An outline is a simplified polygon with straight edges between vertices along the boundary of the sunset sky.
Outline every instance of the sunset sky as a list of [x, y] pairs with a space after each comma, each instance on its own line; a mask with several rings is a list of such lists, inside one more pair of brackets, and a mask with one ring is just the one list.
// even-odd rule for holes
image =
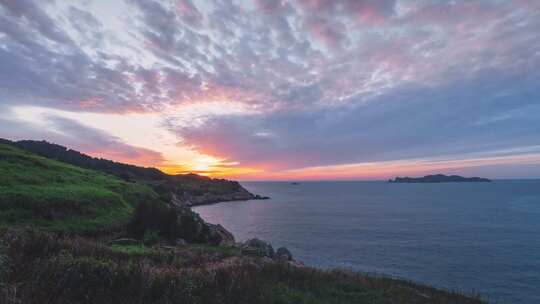
[[193, 172], [243, 180], [274, 180], [383, 179], [400, 175], [421, 175], [429, 173], [452, 173], [500, 178], [521, 178], [540, 177], [540, 0], [415, 1], [397, 0], [281, 0], [161, 0], [0, 0], [0, 137], [16, 140], [25, 139], [48, 140], [92, 155], [145, 166], [155, 166], [169, 173]]

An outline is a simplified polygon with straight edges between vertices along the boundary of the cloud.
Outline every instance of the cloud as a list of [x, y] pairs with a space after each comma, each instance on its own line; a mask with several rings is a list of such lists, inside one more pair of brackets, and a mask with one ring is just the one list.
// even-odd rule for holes
[[[345, 106], [306, 112], [277, 112], [270, 115], [233, 115], [211, 119], [206, 124], [197, 127], [185, 126], [174, 129], [185, 141], [199, 151], [239, 162], [244, 166], [262, 167], [268, 170], [287, 170], [315, 166], [409, 159], [425, 157], [461, 155], [473, 153], [482, 153], [519, 147], [535, 146], [540, 144], [538, 137], [540, 127], [535, 122], [540, 116], [540, 105], [532, 100], [540, 100], [540, 96], [535, 88], [535, 81], [522, 81], [519, 89], [512, 89], [513, 76], [506, 78], [488, 77], [482, 73], [479, 78], [450, 84], [443, 88], [412, 87], [378, 97], [367, 104], [354, 107]], [[530, 100], [522, 100], [523, 95], [529, 96]]]
[[83, 125], [76, 121], [62, 117], [53, 115], [47, 115], [44, 120], [45, 126], [41, 125], [33, 125], [27, 122], [16, 119], [12, 119], [0, 118], [0, 137], [15, 140], [31, 139], [36, 140], [44, 140], [63, 145], [71, 149], [77, 150], [92, 156], [133, 164], [144, 166], [157, 166], [161, 164], [165, 161], [161, 153], [147, 149], [128, 145], [122, 142], [122, 140], [97, 129]]
[[7, 0], [2, 0], [0, 3], [5, 10], [7, 14], [21, 20], [21, 23], [29, 24], [32, 28], [37, 30], [41, 34], [49, 39], [59, 43], [69, 43], [71, 42], [69, 38], [57, 25], [50, 16], [47, 15], [34, 1], [28, 0], [13, 1]]
[[204, 17], [195, 5], [191, 0], [176, 0], [176, 7], [182, 20], [188, 24], [192, 25], [192, 26], [196, 27], [200, 26], [202, 21]]
[[324, 43], [328, 47], [332, 49], [341, 47], [342, 43], [347, 40], [346, 32], [346, 28], [344, 24], [338, 21], [331, 22], [325, 19], [315, 16], [311, 16], [306, 18], [305, 25], [306, 30], [310, 32], [314, 37]]
[[396, 0], [364, 0], [360, 1], [352, 0], [324, 1], [326, 0], [297, 0], [298, 4], [305, 10], [306, 10], [305, 15], [312, 14], [319, 15], [324, 14], [328, 14], [332, 16], [341, 15], [348, 17], [361, 25], [379, 24], [383, 22], [387, 19], [393, 16], [395, 12]]
[[[30, 105], [76, 112], [121, 113], [150, 113], [161, 116], [163, 127], [175, 132], [177, 141], [198, 152], [260, 168], [289, 170], [304, 167], [470, 153], [478, 153], [537, 144], [539, 118], [537, 85], [540, 81], [540, 4], [536, 1], [431, 1], [375, 0], [355, 1], [289, 0], [256, 1], [124, 0], [105, 6], [99, 1], [72, 3], [57, 1], [0, 1], [0, 102], [7, 109], [17, 106]], [[197, 106], [202, 113], [194, 118], [174, 112]], [[221, 105], [225, 110], [206, 109], [208, 104]], [[153, 155], [137, 156], [132, 157], [160, 160]], [[12, 128], [7, 134], [20, 134]], [[53, 124], [68, 123], [52, 119]], [[94, 138], [99, 145], [109, 145]]]
[[[3, 70], [0, 80], [2, 88], [1, 102], [19, 105], [30, 104], [75, 110], [81, 109], [104, 112], [120, 112], [141, 111], [154, 105], [147, 104], [153, 97], [151, 93], [137, 94], [136, 83], [129, 81], [137, 69], [124, 58], [112, 54], [96, 53], [92, 54], [81, 46], [84, 44], [74, 40], [75, 36], [87, 42], [86, 38], [92, 37], [91, 45], [98, 46], [103, 38], [99, 31], [99, 22], [89, 13], [70, 7], [67, 13], [71, 19], [63, 28], [57, 25], [44, 9], [48, 5], [37, 6], [33, 1], [0, 2], [0, 31], [4, 35], [0, 36], [3, 46], [0, 50], [0, 60]], [[78, 35], [70, 36], [68, 29], [76, 31]], [[85, 101], [93, 99], [92, 105]]]

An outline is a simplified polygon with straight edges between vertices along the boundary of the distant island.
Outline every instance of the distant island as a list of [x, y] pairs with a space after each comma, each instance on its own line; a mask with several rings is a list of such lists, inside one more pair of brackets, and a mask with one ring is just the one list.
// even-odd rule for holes
[[457, 182], [490, 182], [492, 181], [486, 178], [474, 177], [465, 177], [457, 175], [451, 175], [449, 176], [441, 174], [435, 175], [429, 175], [422, 177], [415, 178], [413, 177], [397, 177], [394, 179], [389, 179], [389, 183], [436, 183]]

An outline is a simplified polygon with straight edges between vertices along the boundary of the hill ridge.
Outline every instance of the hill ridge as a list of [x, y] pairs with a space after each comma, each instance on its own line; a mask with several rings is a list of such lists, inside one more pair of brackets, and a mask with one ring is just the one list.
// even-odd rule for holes
[[258, 199], [266, 198], [251, 193], [237, 182], [224, 179], [216, 179], [199, 175], [193, 173], [173, 175], [166, 174], [158, 169], [150, 167], [143, 167], [90, 156], [75, 150], [56, 144], [45, 141], [28, 140], [12, 141], [0, 138], [0, 143], [8, 144], [44, 157], [81, 167], [114, 175], [127, 181], [136, 181], [143, 182], [149, 185], [166, 200], [171, 200], [174, 194], [176, 200], [186, 205], [191, 206], [215, 203], [219, 202]]

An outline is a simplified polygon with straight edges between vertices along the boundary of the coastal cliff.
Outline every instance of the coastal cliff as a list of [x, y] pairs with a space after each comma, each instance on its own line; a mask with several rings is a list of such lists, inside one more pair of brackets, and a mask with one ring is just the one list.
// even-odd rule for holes
[[166, 200], [174, 199], [177, 203], [189, 206], [211, 204], [221, 202], [260, 199], [268, 199], [268, 197], [252, 194], [237, 182], [223, 179], [216, 179], [191, 173], [174, 175], [167, 174], [155, 168], [142, 167], [89, 156], [80, 152], [56, 144], [43, 141], [24, 140], [20, 141], [12, 141], [5, 139], [0, 139], [0, 143], [11, 145], [47, 158], [59, 161], [83, 168], [97, 171], [116, 176], [128, 182], [138, 182], [146, 184]]
[[[175, 177], [164, 182], [154, 179], [144, 181], [132, 178], [127, 179], [97, 170], [92, 170], [38, 155], [10, 144], [0, 144], [0, 303], [23, 303], [27, 304], [50, 303], [66, 304], [70, 303], [131, 304], [155, 303], [242, 304], [312, 303], [317, 304], [370, 303], [374, 304], [395, 303], [438, 303], [479, 304], [484, 302], [477, 298], [396, 279], [338, 270], [322, 270], [308, 267], [294, 260], [290, 251], [283, 247], [274, 250], [272, 245], [257, 239], [237, 243], [233, 235], [221, 226], [207, 223], [173, 193], [157, 191], [170, 189], [167, 182], [182, 183], [178, 180], [187, 177]], [[218, 189], [232, 189], [239, 186], [236, 182], [220, 182]], [[200, 186], [214, 183], [205, 178], [197, 178], [204, 181]], [[196, 197], [205, 197], [203, 193], [191, 193]]]

